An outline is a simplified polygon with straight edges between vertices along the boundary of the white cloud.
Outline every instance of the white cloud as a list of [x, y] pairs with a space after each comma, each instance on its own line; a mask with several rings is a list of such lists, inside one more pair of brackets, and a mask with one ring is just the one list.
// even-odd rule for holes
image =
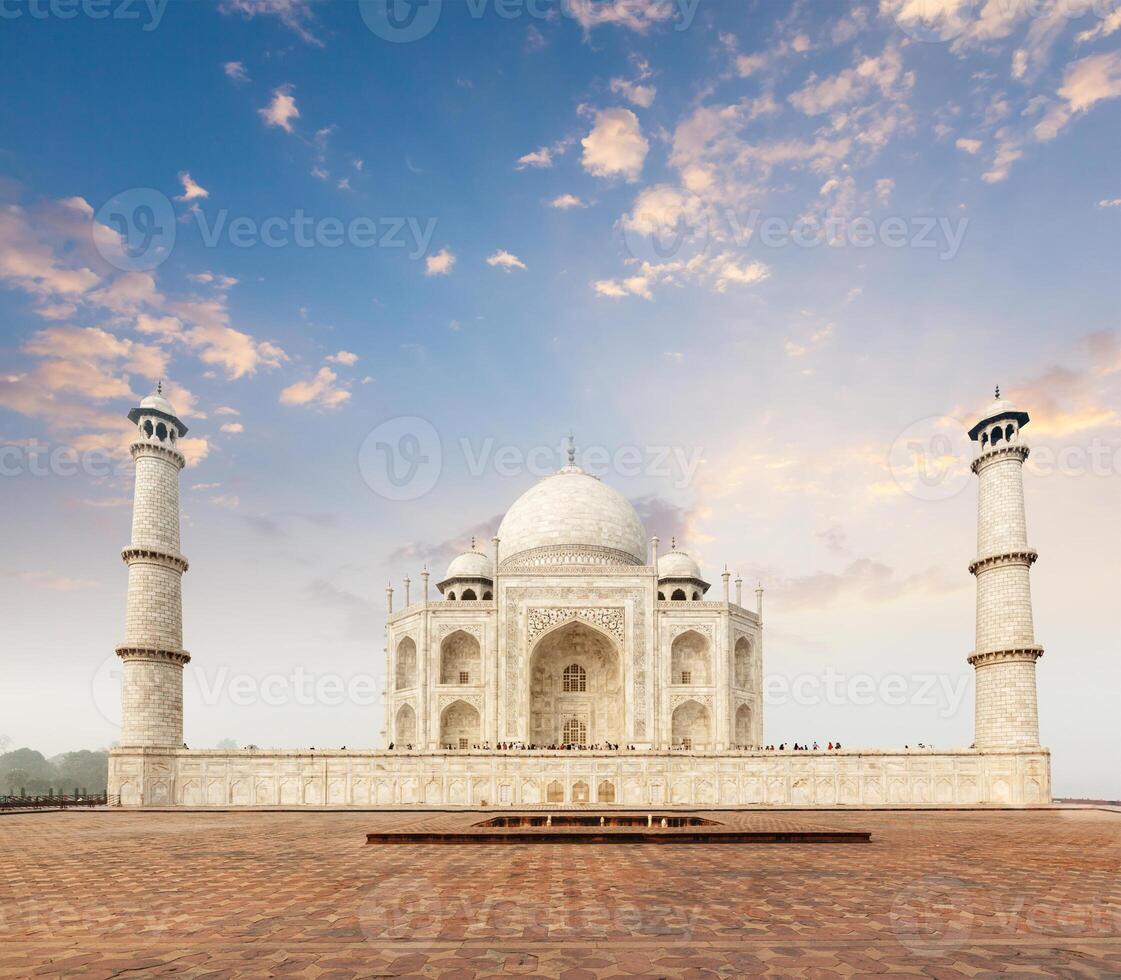
[[433, 255], [427, 256], [425, 260], [426, 267], [425, 275], [429, 277], [449, 275], [457, 260], [455, 256], [445, 247]]
[[548, 202], [549, 206], [553, 208], [562, 210], [574, 208], [581, 208], [586, 207], [585, 202], [579, 197], [570, 193], [565, 193], [554, 198]]
[[522, 170], [530, 167], [543, 169], [553, 166], [552, 151], [549, 147], [540, 147], [540, 148], [524, 155], [517, 160], [517, 169]]
[[736, 57], [735, 61], [735, 65], [737, 73], [741, 78], [746, 78], [760, 71], [767, 66], [769, 60], [766, 54], [760, 53], [752, 54], [741, 54]]
[[244, 428], [243, 424], [234, 422], [235, 423], [225, 423], [220, 426], [220, 431], [224, 433], [233, 434], [240, 434], [244, 432]]
[[751, 285], [762, 281], [770, 277], [771, 272], [769, 267], [764, 263], [759, 261], [738, 261], [732, 256], [725, 254], [714, 261], [712, 269], [715, 277], [715, 287], [718, 292], [725, 292], [729, 285]]
[[1093, 27], [1078, 34], [1075, 40], [1080, 44], [1094, 40], [1099, 37], [1110, 36], [1121, 28], [1121, 6], [1117, 6]]
[[489, 266], [501, 268], [508, 272], [514, 269], [526, 270], [526, 264], [516, 256], [505, 250], [497, 250], [485, 260]]
[[1023, 156], [1023, 139], [1009, 128], [1005, 127], [998, 130], [995, 135], [997, 142], [995, 155], [989, 170], [982, 175], [982, 180], [988, 183], [997, 183], [1007, 179], [1013, 164]]
[[913, 75], [903, 72], [902, 55], [897, 45], [889, 43], [878, 56], [861, 58], [853, 67], [822, 79], [812, 74], [803, 87], [788, 97], [791, 104], [806, 115], [819, 115], [844, 105], [862, 101], [877, 92], [885, 97], [892, 97], [900, 83], [905, 90], [913, 84]]
[[221, 406], [214, 410], [216, 415], [225, 416], [239, 416], [240, 412], [235, 408], [228, 406]]
[[624, 27], [639, 33], [644, 33], [653, 25], [671, 20], [674, 15], [674, 0], [566, 0], [565, 10], [586, 32], [599, 25], [614, 25]]
[[614, 108], [594, 112], [595, 122], [592, 130], [581, 142], [584, 149], [582, 161], [584, 169], [595, 176], [612, 178], [620, 176], [631, 183], [639, 178], [649, 147], [647, 140], [643, 137], [638, 119], [631, 110], [623, 108]]
[[311, 0], [221, 0], [218, 8], [221, 13], [228, 14], [238, 13], [248, 19], [258, 16], [274, 16], [286, 27], [291, 30], [307, 43], [323, 47], [323, 43], [312, 31], [310, 26], [314, 23]]
[[246, 82], [250, 80], [248, 72], [244, 64], [240, 61], [229, 61], [224, 64], [223, 68], [227, 77], [236, 82]]
[[956, 148], [970, 155], [975, 155], [979, 152], [983, 145], [981, 140], [969, 138], [958, 138], [955, 143]]
[[1058, 94], [1067, 103], [1053, 103], [1043, 118], [1033, 129], [1033, 134], [1038, 141], [1049, 141], [1055, 138], [1074, 116], [1086, 112], [1099, 102], [1121, 97], [1121, 50], [1085, 57], [1067, 66]]
[[722, 294], [731, 286], [747, 286], [756, 284], [770, 278], [771, 268], [760, 261], [747, 261], [731, 251], [712, 255], [698, 254], [687, 260], [658, 263], [642, 262], [636, 274], [625, 277], [593, 281], [592, 287], [597, 295], [613, 299], [635, 296], [649, 300], [653, 299], [653, 287], [660, 285], [680, 285], [689, 281], [706, 283]]
[[195, 181], [188, 171], [181, 171], [178, 176], [183, 188], [183, 194], [175, 198], [179, 201], [190, 201], [198, 199], [204, 199], [209, 197], [209, 192]]
[[358, 355], [352, 352], [341, 350], [335, 354], [331, 355], [326, 358], [326, 362], [345, 366], [353, 366], [359, 359]]
[[1115, 198], [1113, 199], [1104, 199], [1097, 202], [1097, 207], [1101, 209], [1121, 207], [1121, 198]]
[[814, 332], [806, 340], [798, 341], [789, 338], [785, 341], [784, 348], [787, 355], [792, 358], [800, 358], [816, 350], [832, 337], [834, 329], [833, 324], [826, 324]]
[[1121, 95], [1121, 50], [1085, 57], [1068, 66], [1059, 93], [1068, 103], [1073, 113], [1085, 112], [1099, 101], [1115, 98]]
[[295, 382], [281, 391], [279, 399], [282, 404], [297, 406], [314, 405], [329, 409], [339, 407], [351, 398], [350, 392], [336, 385], [337, 375], [329, 367], [321, 367], [311, 380]]
[[293, 130], [292, 121], [300, 117], [300, 113], [292, 94], [294, 87], [290, 84], [286, 84], [274, 89], [271, 103], [258, 111], [267, 126], [276, 126], [291, 134]]
[[657, 91], [655, 86], [641, 84], [617, 77], [610, 80], [610, 89], [613, 94], [620, 94], [633, 104], [647, 109], [653, 104]]

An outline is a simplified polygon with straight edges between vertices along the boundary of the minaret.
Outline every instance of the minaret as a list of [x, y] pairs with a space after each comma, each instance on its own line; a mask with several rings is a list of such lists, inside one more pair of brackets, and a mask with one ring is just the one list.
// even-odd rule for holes
[[179, 474], [186, 461], [176, 444], [187, 431], [162, 393], [162, 383], [127, 415], [137, 427], [136, 439], [129, 448], [136, 467], [131, 543], [121, 554], [129, 568], [125, 641], [116, 651], [123, 663], [121, 747], [158, 746], [180, 748], [183, 744], [183, 667], [191, 659], [182, 646], [181, 577], [189, 566], [180, 549]]
[[1002, 398], [998, 387], [995, 400], [969, 432], [979, 451], [971, 466], [979, 481], [977, 557], [968, 570], [977, 578], [975, 650], [968, 660], [976, 672], [975, 744], [978, 749], [1039, 746], [1035, 669], [1043, 649], [1035, 643], [1030, 587], [1030, 568], [1038, 556], [1027, 541], [1022, 472], [1029, 450], [1021, 434], [1030, 417]]

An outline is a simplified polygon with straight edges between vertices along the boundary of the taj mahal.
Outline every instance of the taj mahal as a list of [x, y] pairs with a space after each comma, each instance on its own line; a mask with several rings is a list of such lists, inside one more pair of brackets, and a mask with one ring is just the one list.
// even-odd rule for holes
[[763, 748], [763, 588], [745, 606], [742, 580], [724, 569], [715, 587], [691, 555], [648, 534], [633, 506], [611, 486], [581, 469], [571, 442], [567, 463], [512, 502], [487, 550], [476, 545], [456, 557], [435, 584], [427, 572], [386, 591], [385, 660], [385, 731], [379, 748], [324, 750], [197, 750], [184, 747], [183, 676], [192, 658], [183, 648], [181, 580], [189, 565], [180, 548], [179, 475], [186, 462], [176, 443], [188, 430], [159, 389], [128, 413], [137, 430], [130, 450], [136, 466], [132, 540], [122, 553], [129, 570], [125, 637], [117, 652], [122, 664], [122, 726], [119, 746], [111, 752], [109, 792], [127, 806], [251, 807], [255, 806], [388, 807], [573, 805], [771, 807], [1026, 805], [1050, 801], [1050, 754], [1039, 742], [1035, 671], [1042, 649], [1034, 639], [1029, 575], [1037, 556], [1028, 544], [1022, 480], [1028, 414], [998, 395], [970, 430], [978, 488], [977, 554], [967, 569], [976, 579], [976, 636], [968, 658], [976, 677], [975, 737], [972, 746], [949, 750], [860, 748], [792, 751]]

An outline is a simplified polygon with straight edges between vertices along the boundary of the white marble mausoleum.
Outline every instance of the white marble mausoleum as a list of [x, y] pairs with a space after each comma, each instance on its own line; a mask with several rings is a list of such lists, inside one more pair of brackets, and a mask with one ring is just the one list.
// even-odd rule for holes
[[456, 557], [433, 588], [425, 571], [416, 585], [405, 578], [401, 606], [387, 588], [385, 726], [382, 747], [357, 750], [190, 750], [183, 746], [182, 680], [191, 658], [182, 647], [181, 578], [188, 566], [180, 550], [178, 483], [184, 460], [175, 443], [187, 430], [159, 390], [134, 409], [136, 480], [132, 541], [122, 554], [130, 570], [125, 640], [117, 651], [123, 663], [122, 738], [110, 759], [110, 790], [125, 805], [252, 806], [634, 805], [727, 806], [949, 805], [1042, 803], [1050, 799], [1050, 756], [1039, 744], [1034, 664], [1043, 651], [1034, 640], [1028, 574], [1036, 555], [1027, 543], [1022, 486], [1026, 414], [998, 396], [970, 433], [978, 451], [972, 467], [979, 479], [978, 554], [968, 569], [977, 579], [977, 634], [970, 660], [978, 677], [975, 745], [954, 751], [905, 750], [779, 751], [763, 749], [763, 592], [757, 588], [750, 608], [743, 603], [742, 581], [725, 570], [714, 589], [693, 557], [648, 535], [632, 505], [616, 490], [580, 469], [570, 446], [568, 464], [536, 484], [511, 505], [487, 551], [476, 547]]

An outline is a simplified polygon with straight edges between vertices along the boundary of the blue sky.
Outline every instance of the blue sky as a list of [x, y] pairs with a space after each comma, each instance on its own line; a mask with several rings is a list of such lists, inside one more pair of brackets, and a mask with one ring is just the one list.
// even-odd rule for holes
[[[1108, 695], [1121, 681], [1109, 569], [1117, 544], [1121, 98], [1121, 12], [1107, 3], [934, 0], [788, 4], [593, 0], [502, 6], [443, 2], [431, 32], [402, 44], [377, 35], [378, 4], [303, 0], [78, 4], [8, 2], [0, 20], [0, 330], [0, 440], [6, 448], [3, 605], [16, 670], [0, 733], [52, 751], [112, 741], [111, 654], [122, 628], [125, 573], [114, 557], [128, 535], [127, 409], [162, 376], [191, 431], [191, 466], [183, 473], [186, 643], [208, 690], [187, 686], [190, 743], [375, 744], [379, 704], [233, 704], [228, 678], [308, 669], [348, 677], [381, 672], [383, 588], [428, 564], [436, 575], [474, 533], [486, 541], [507, 505], [535, 479], [527, 454], [556, 466], [570, 427], [582, 451], [606, 449], [605, 478], [639, 504], [649, 532], [680, 539], [715, 580], [724, 564], [768, 588], [767, 671], [783, 676], [934, 674], [947, 691], [969, 683], [974, 492], [960, 459], [936, 490], [921, 485], [908, 445], [929, 445], [983, 408], [996, 382], [1031, 414], [1036, 457], [1026, 482], [1033, 539], [1044, 741], [1054, 747], [1057, 791], [1105, 794], [1119, 759], [1086, 759], [1116, 739]], [[932, 704], [775, 703], [767, 709], [768, 740], [840, 738], [850, 744], [969, 743], [972, 691]], [[409, 433], [413, 417], [439, 472], [423, 495], [394, 501], [363, 460], [362, 445]], [[56, 461], [36, 476], [33, 455], [81, 453], [76, 475]], [[41, 722], [44, 701], [66, 707], [67, 727]], [[317, 231], [307, 248], [293, 240], [301, 216]], [[263, 244], [267, 227], [288, 244]]]

